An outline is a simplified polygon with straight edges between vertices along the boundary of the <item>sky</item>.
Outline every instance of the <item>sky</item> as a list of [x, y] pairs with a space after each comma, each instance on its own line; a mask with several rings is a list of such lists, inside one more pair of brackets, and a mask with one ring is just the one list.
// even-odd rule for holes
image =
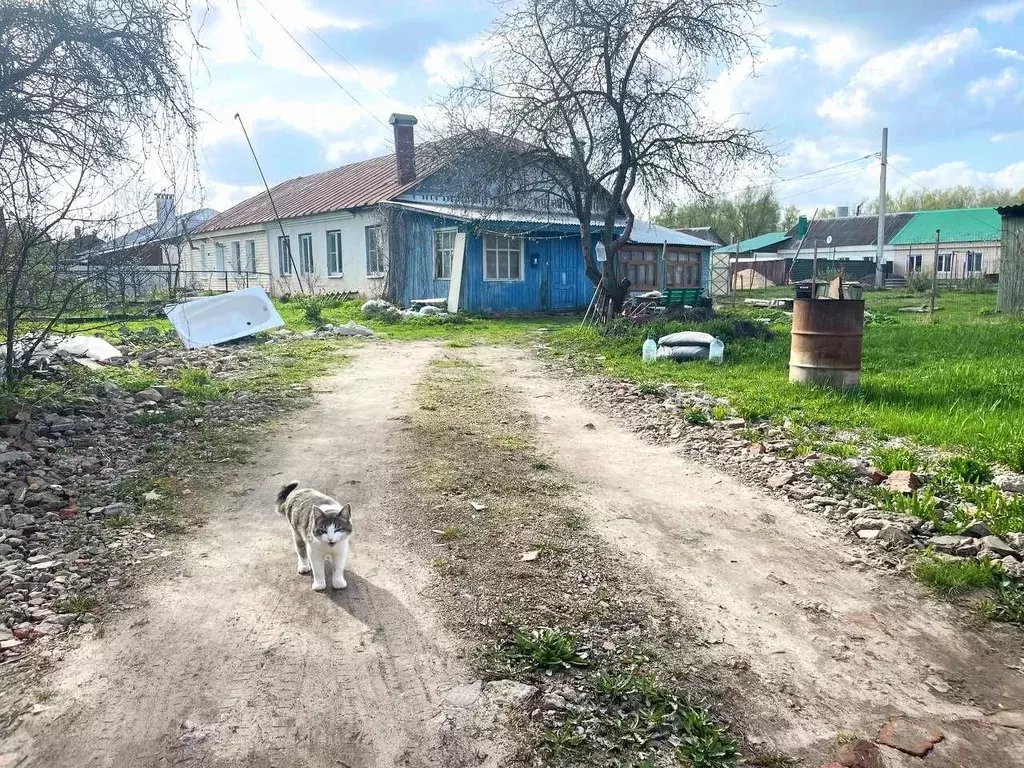
[[[987, 3], [958, 0], [779, 0], [759, 18], [757, 57], [712, 71], [704, 107], [716, 118], [759, 129], [779, 156], [773, 174], [751, 169], [723, 181], [717, 192], [730, 193], [772, 177], [780, 202], [810, 213], [816, 206], [856, 205], [878, 195], [878, 159], [866, 156], [879, 152], [883, 125], [889, 128], [889, 190], [958, 184], [1024, 188], [1024, 0]], [[465, 60], [478, 54], [496, 6], [484, 0], [210, 0], [195, 19], [202, 53], [189, 62], [200, 114], [199, 161], [206, 205], [221, 210], [263, 189], [234, 113], [242, 115], [270, 184], [393, 151], [388, 116], [397, 111], [420, 117], [418, 137], [430, 129], [431, 101], [458, 79]], [[330, 77], [290, 39], [289, 32], [313, 54]], [[846, 163], [837, 168], [795, 180], [788, 179]]]

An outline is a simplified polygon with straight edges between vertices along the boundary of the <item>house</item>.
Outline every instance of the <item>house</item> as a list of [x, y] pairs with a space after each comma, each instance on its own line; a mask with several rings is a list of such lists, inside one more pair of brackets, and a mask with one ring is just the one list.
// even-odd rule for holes
[[[455, 189], [467, 159], [447, 155], [434, 144], [414, 144], [415, 116], [392, 114], [396, 152], [305, 177], [288, 180], [221, 213], [198, 228], [199, 248], [193, 255], [193, 269], [252, 275], [272, 293], [347, 292], [386, 297], [403, 305], [419, 299], [447, 299], [449, 308], [492, 313], [527, 312], [586, 308], [595, 290], [585, 274], [578, 222], [549, 201], [524, 200], [515, 209], [499, 210], [485, 201], [471, 206]], [[706, 286], [710, 242], [644, 222], [636, 222], [629, 246], [623, 251], [627, 273], [637, 291], [655, 287]], [[209, 287], [218, 288], [215, 275]]]
[[[909, 221], [890, 242], [893, 249], [894, 274], [904, 276], [909, 273], [924, 271], [931, 272], [937, 268], [937, 278], [943, 280], [986, 279], [993, 282], [997, 280], [1000, 270], [1001, 239], [1002, 227], [999, 213], [993, 208], [974, 208], [924, 211], [912, 214]], [[935, 252], [937, 231], [939, 235], [939, 249], [937, 262]]]
[[711, 243], [719, 247], [727, 244], [714, 228], [709, 226], [704, 226], [700, 227], [678, 228], [677, 231]]
[[721, 279], [715, 279], [716, 285], [732, 285], [732, 290], [744, 290], [784, 284], [788, 281], [788, 264], [785, 258], [778, 256], [778, 249], [790, 241], [790, 235], [782, 232], [771, 232], [718, 248], [714, 252], [714, 257], [719, 263], [728, 264], [720, 269]]

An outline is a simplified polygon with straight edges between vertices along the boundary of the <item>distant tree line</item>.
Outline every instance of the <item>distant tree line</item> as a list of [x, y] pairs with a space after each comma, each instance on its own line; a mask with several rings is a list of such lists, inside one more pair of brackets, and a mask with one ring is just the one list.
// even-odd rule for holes
[[[788, 232], [797, 222], [801, 211], [793, 205], [782, 208], [772, 187], [749, 187], [733, 197], [710, 198], [692, 202], [666, 204], [655, 218], [657, 223], [672, 228], [686, 228], [710, 226], [724, 239], [739, 241], [774, 231]], [[1024, 203], [1024, 189], [960, 186], [945, 188], [923, 188], [916, 190], [903, 189], [887, 196], [887, 212], [892, 213], [961, 208], [994, 207]], [[877, 215], [878, 208], [877, 201], [863, 201], [850, 212], [856, 215]], [[815, 215], [819, 219], [836, 217], [835, 208], [819, 208]], [[807, 210], [808, 217], [815, 213]]]

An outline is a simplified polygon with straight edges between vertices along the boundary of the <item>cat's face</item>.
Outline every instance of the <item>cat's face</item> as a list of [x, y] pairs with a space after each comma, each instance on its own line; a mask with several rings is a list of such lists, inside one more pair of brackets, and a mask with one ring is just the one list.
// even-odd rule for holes
[[351, 533], [351, 508], [349, 504], [345, 504], [342, 508], [335, 505], [322, 505], [315, 508], [313, 531], [314, 538], [328, 545], [333, 546], [345, 540]]

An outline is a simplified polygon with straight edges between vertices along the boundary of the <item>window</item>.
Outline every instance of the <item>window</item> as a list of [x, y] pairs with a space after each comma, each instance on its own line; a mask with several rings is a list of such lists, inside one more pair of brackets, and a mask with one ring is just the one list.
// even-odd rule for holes
[[240, 242], [234, 240], [231, 244], [231, 267], [235, 273], [240, 273], [242, 270], [241, 255]]
[[624, 269], [626, 278], [630, 281], [631, 288], [637, 290], [652, 290], [657, 288], [657, 249], [651, 248], [631, 248], [618, 251], [618, 258]]
[[225, 246], [221, 243], [215, 243], [215, 267], [216, 271], [225, 271]]
[[434, 278], [441, 280], [451, 279], [452, 266], [457, 230], [453, 228], [447, 229], [438, 229], [434, 231]]
[[677, 288], [700, 287], [700, 276], [701, 258], [699, 252], [667, 251], [665, 255], [665, 282], [666, 288]]
[[246, 272], [256, 272], [256, 244], [255, 240], [246, 240]]
[[907, 273], [920, 272], [922, 264], [922, 254], [916, 254], [910, 253], [907, 258]]
[[981, 274], [983, 270], [982, 261], [982, 252], [976, 251], [967, 251], [965, 258], [965, 272], [968, 274]]
[[385, 270], [385, 258], [383, 244], [381, 241], [381, 229], [379, 225], [374, 225], [365, 227], [365, 231], [367, 266], [367, 272], [368, 276], [379, 277], [383, 277]]
[[938, 258], [936, 270], [940, 273], [952, 273], [953, 255], [952, 253], [947, 252], [938, 254]]
[[522, 241], [520, 237], [495, 234], [486, 234], [484, 241], [484, 281], [522, 281]]
[[327, 270], [329, 275], [336, 276], [341, 276], [343, 273], [343, 268], [341, 242], [341, 231], [334, 230], [326, 232]]
[[300, 260], [299, 265], [300, 273], [306, 275], [315, 273], [315, 268], [313, 254], [312, 234], [307, 233], [299, 235]]
[[288, 275], [292, 274], [291, 252], [289, 236], [282, 235], [278, 237], [279, 274], [284, 275]]

